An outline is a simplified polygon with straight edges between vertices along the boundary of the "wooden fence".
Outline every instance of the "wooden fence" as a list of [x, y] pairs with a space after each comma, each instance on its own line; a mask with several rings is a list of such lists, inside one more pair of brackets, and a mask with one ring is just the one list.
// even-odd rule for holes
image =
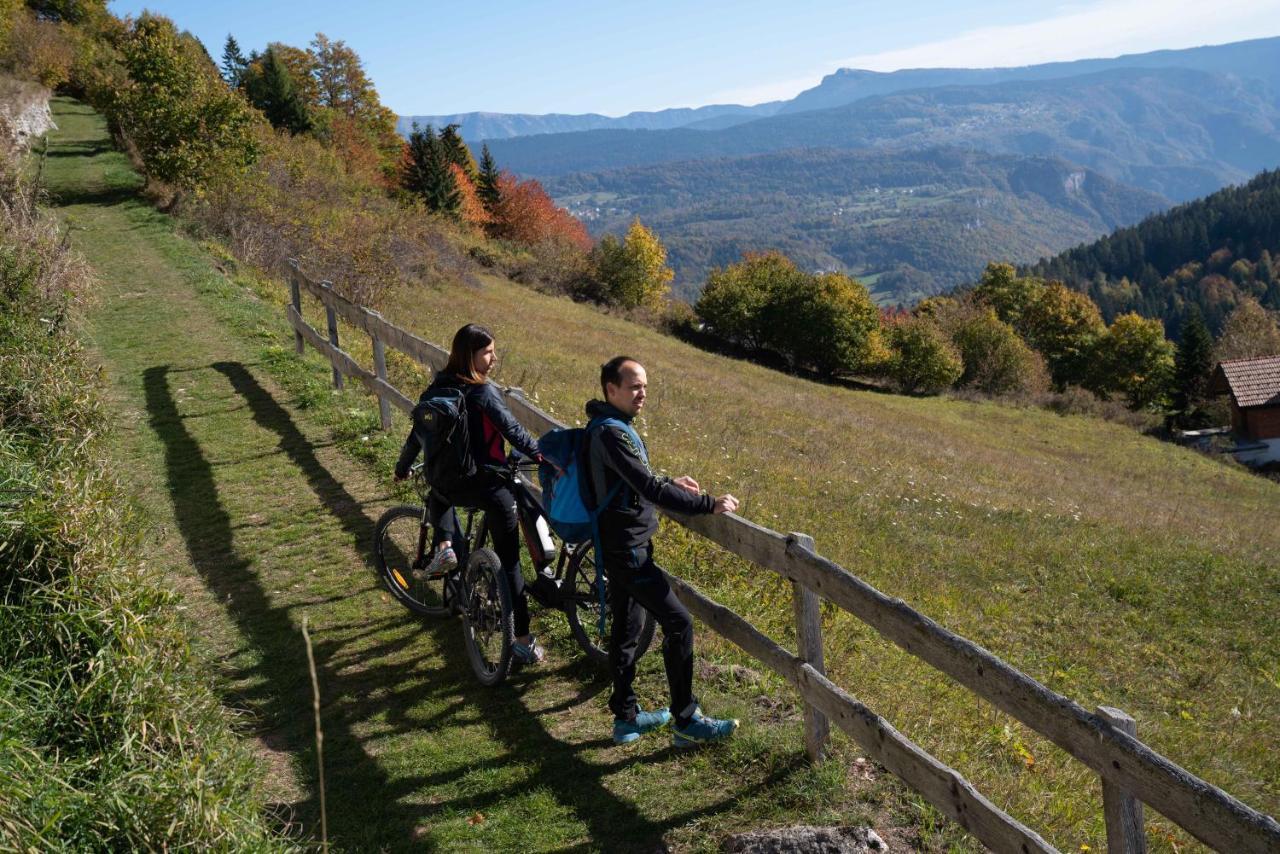
[[[1137, 738], [1134, 720], [1119, 710], [1101, 706], [1092, 712], [1025, 675], [980, 646], [940, 626], [899, 599], [884, 594], [839, 565], [817, 553], [813, 540], [804, 534], [782, 534], [732, 514], [671, 518], [729, 551], [792, 582], [799, 652], [786, 650], [737, 614], [678, 578], [670, 579], [680, 599], [698, 619], [792, 684], [804, 701], [805, 749], [812, 760], [822, 759], [833, 722], [875, 759], [992, 850], [1000, 852], [1052, 852], [1057, 849], [989, 801], [954, 770], [937, 760], [825, 676], [819, 602], [824, 598], [866, 622], [879, 633], [1058, 745], [1101, 776], [1109, 852], [1131, 854], [1147, 851], [1141, 810], [1146, 803], [1207, 845], [1230, 854], [1280, 853], [1280, 824], [1153, 751]], [[328, 283], [311, 281], [291, 262], [291, 303], [286, 310], [300, 354], [308, 342], [331, 361], [335, 386], [352, 377], [379, 398], [383, 429], [391, 427], [391, 406], [410, 412], [414, 401], [386, 381], [385, 347], [393, 347], [428, 369], [439, 370], [447, 360], [447, 351], [386, 321], [380, 314], [344, 299]], [[503, 390], [514, 416], [536, 435], [562, 425], [526, 399], [519, 389]], [[374, 366], [367, 370], [339, 346], [337, 318], [371, 336]], [[301, 315], [303, 289], [325, 305], [327, 335], [310, 326]]]

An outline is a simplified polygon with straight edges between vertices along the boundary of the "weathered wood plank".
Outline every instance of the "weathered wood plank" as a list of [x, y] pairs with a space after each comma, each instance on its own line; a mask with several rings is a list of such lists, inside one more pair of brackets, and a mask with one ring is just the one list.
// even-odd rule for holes
[[1043, 735], [1106, 778], [1168, 817], [1201, 841], [1221, 851], [1263, 853], [1280, 851], [1280, 823], [1197, 777], [1073, 701], [1045, 687], [981, 647], [941, 627], [899, 599], [890, 598], [829, 560], [792, 542], [774, 568], [793, 581], [799, 581], [871, 625], [875, 630]]
[[390, 323], [379, 313], [354, 303], [337, 293], [325, 284], [313, 281], [300, 271], [295, 269], [295, 275], [302, 288], [348, 323], [402, 352], [429, 369], [438, 370], [443, 368], [448, 356], [448, 351]]
[[[790, 548], [784, 535], [732, 514], [690, 517], [669, 514], [674, 520], [742, 557], [805, 586], [859, 617], [893, 642], [960, 682], [977, 694], [1055, 742], [1108, 780], [1126, 789], [1206, 843], [1224, 851], [1259, 852], [1280, 850], [1280, 824], [1185, 770], [1071, 701], [1028, 677], [979, 646], [939, 626], [898, 599], [887, 597], [833, 562], [795, 544]], [[301, 285], [359, 328], [378, 336], [427, 367], [441, 368], [448, 352], [385, 321], [380, 315], [355, 305], [297, 273]], [[520, 395], [508, 394], [513, 414], [534, 433], [564, 426]], [[409, 398], [387, 385], [396, 396], [391, 401], [406, 412], [413, 408]]]
[[345, 375], [358, 379], [365, 388], [374, 394], [381, 394], [392, 404], [406, 413], [410, 413], [416, 404], [396, 388], [359, 365], [357, 361], [344, 351], [333, 347], [319, 331], [309, 325], [292, 306], [287, 306], [287, 314], [290, 324], [309, 343], [327, 357], [333, 365]]
[[[292, 307], [301, 315], [301, 309], [302, 311], [300, 286], [298, 280], [300, 274], [296, 267], [296, 262], [290, 262], [294, 265], [290, 271], [289, 280]], [[302, 333], [295, 330], [295, 349], [298, 355], [303, 355], [305, 348], [305, 343]]]
[[[799, 582], [792, 582], [793, 610], [796, 626], [797, 648], [800, 658], [820, 673], [825, 674], [823, 640], [819, 596]], [[825, 757], [830, 735], [829, 722], [823, 712], [807, 701], [804, 706], [804, 718], [806, 753], [811, 762], [819, 762]], [[801, 533], [791, 533], [790, 537], [804, 544], [808, 548], [813, 549], [813, 538]]]
[[[374, 373], [379, 381], [386, 383], [387, 379], [387, 372], [385, 354], [385, 347], [381, 339], [374, 335], [370, 335], [374, 364]], [[390, 402], [385, 393], [379, 393], [378, 396], [381, 430], [389, 430], [392, 424]]]
[[993, 850], [1001, 852], [1057, 852], [1037, 834], [999, 809], [952, 769], [933, 758], [872, 711], [829, 681], [808, 663], [788, 652], [731, 610], [709, 598], [681, 579], [671, 577], [673, 590], [694, 616], [789, 681], [807, 701], [820, 709], [864, 748], [868, 755], [921, 793], [927, 800]]
[[[1109, 854], [1146, 854], [1147, 847], [1142, 804], [1129, 793], [1103, 777], [1103, 790], [1104, 812]], [[1099, 716], [1127, 735], [1136, 737], [1136, 721], [1129, 715], [1115, 708], [1100, 706], [1097, 711]]]
[[[340, 350], [336, 312], [332, 307], [326, 306], [326, 312], [328, 339], [331, 346], [334, 351]], [[333, 379], [333, 384], [336, 389], [343, 389], [343, 375], [335, 362], [332, 369]]]

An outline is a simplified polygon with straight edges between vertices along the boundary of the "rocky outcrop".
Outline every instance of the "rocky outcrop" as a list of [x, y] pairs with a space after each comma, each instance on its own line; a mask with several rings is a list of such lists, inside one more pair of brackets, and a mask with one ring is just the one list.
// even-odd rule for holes
[[24, 147], [50, 130], [56, 128], [49, 107], [50, 91], [36, 84], [10, 79], [0, 79], [0, 123], [16, 144]]
[[791, 854], [796, 851], [816, 854], [886, 854], [888, 847], [876, 832], [867, 827], [828, 827], [794, 826], [785, 828], [749, 832], [728, 837], [722, 845], [722, 851], [728, 854]]

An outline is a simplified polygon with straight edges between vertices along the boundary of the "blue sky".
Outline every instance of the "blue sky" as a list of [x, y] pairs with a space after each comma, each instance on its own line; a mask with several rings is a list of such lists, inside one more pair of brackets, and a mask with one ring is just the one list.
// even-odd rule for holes
[[277, 40], [303, 47], [318, 32], [346, 42], [360, 54], [385, 104], [401, 114], [444, 114], [467, 111], [601, 113], [609, 114], [713, 103], [751, 103], [791, 97], [841, 66], [887, 71], [905, 67], [983, 67], [1013, 65], [1219, 43], [1280, 34], [1280, 0], [1119, 0], [1040, 3], [1010, 0], [855, 2], [831, 0], [699, 0], [692, 2], [617, 3], [606, 0], [491, 0], [487, 3], [390, 0], [357, 3], [328, 0], [148, 0], [113, 0], [109, 6], [119, 16], [147, 9], [168, 16], [200, 38], [216, 58], [230, 32], [247, 51]]

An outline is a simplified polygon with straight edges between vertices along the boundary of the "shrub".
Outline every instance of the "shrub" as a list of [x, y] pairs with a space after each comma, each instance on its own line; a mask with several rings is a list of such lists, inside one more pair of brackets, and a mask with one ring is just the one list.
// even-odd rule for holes
[[935, 321], [928, 318], [912, 317], [899, 322], [889, 328], [887, 337], [892, 354], [889, 363], [889, 374], [903, 392], [933, 394], [951, 386], [963, 374], [963, 364], [959, 353]]
[[779, 252], [746, 255], [741, 262], [713, 270], [695, 308], [713, 335], [727, 342], [781, 356], [793, 366], [811, 368], [826, 376], [855, 371], [867, 362], [872, 333], [877, 329], [879, 314], [864, 285], [840, 273], [806, 274]]
[[870, 337], [879, 324], [879, 313], [865, 287], [855, 280], [841, 273], [828, 273], [815, 276], [807, 275], [786, 280], [789, 290], [776, 294], [766, 315], [775, 348], [795, 365], [808, 367], [827, 377], [856, 370], [867, 360]]
[[187, 191], [197, 191], [217, 175], [239, 171], [254, 161], [256, 152], [252, 130], [255, 115], [240, 96], [228, 90], [208, 56], [193, 38], [180, 35], [170, 20], [146, 13], [136, 21], [124, 44], [123, 55], [130, 82], [113, 103], [113, 118], [136, 145], [149, 176]]
[[1128, 313], [1116, 318], [1105, 335], [1098, 340], [1094, 357], [1091, 387], [1102, 394], [1117, 393], [1123, 394], [1133, 409], [1167, 405], [1173, 376], [1174, 362], [1174, 348], [1165, 338], [1161, 320], [1144, 318], [1134, 313]]
[[960, 353], [964, 368], [959, 384], [992, 395], [1033, 394], [1047, 390], [1049, 383], [1048, 373], [1043, 359], [1024, 342], [1010, 325], [1000, 320], [992, 309], [966, 305], [967, 312], [952, 312], [951, 316], [939, 317], [939, 324], [948, 334]]
[[785, 289], [788, 281], [801, 274], [787, 258], [778, 252], [746, 254], [741, 262], [712, 270], [695, 306], [696, 311], [711, 333], [727, 342], [755, 349], [763, 348], [771, 341], [765, 311], [774, 293]]
[[613, 235], [606, 235], [592, 253], [598, 286], [597, 300], [626, 308], [650, 307], [658, 309], [666, 299], [674, 273], [666, 264], [666, 251], [656, 234], [645, 226], [636, 218], [621, 241]]

